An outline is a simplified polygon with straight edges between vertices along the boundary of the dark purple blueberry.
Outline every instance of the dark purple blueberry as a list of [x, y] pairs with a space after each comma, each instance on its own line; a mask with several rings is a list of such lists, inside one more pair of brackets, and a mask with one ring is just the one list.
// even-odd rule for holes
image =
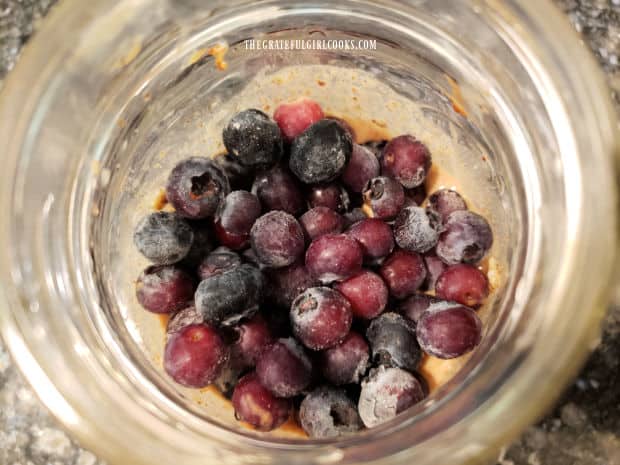
[[369, 346], [363, 337], [355, 332], [351, 331], [341, 343], [322, 352], [320, 356], [321, 368], [323, 375], [327, 380], [335, 385], [340, 385], [354, 383], [358, 383], [366, 371], [368, 366], [369, 358]]
[[176, 382], [186, 387], [199, 388], [209, 385], [218, 377], [229, 356], [228, 348], [216, 330], [205, 324], [195, 324], [184, 327], [178, 331], [169, 335], [164, 352], [164, 368], [167, 374]]
[[303, 231], [300, 225], [294, 217], [289, 214], [282, 211], [272, 211], [258, 218], [251, 230], [251, 245], [259, 261], [266, 266], [278, 268], [290, 265], [303, 255], [305, 244]]
[[343, 213], [349, 209], [350, 201], [347, 191], [341, 186], [335, 183], [331, 183], [312, 186], [309, 190], [308, 197], [308, 203], [311, 208], [322, 206], [326, 207], [339, 213]]
[[[346, 226], [350, 226], [367, 218], [367, 217], [362, 208], [353, 208], [351, 211], [344, 213], [343, 218], [344, 216], [345, 224]], [[391, 229], [390, 232], [391, 234]]]
[[363, 270], [362, 272], [336, 284], [334, 288], [342, 294], [349, 301], [354, 316], [365, 319], [370, 319], [374, 318], [383, 312], [387, 304], [388, 298], [388, 289], [382, 278], [376, 274], [367, 270]]
[[397, 216], [393, 226], [395, 240], [399, 247], [413, 252], [424, 253], [432, 249], [437, 243], [441, 227], [440, 219], [433, 213], [429, 211], [428, 215], [426, 210], [420, 207], [410, 206], [402, 210]]
[[429, 309], [421, 315], [417, 325], [417, 340], [424, 351], [433, 356], [443, 359], [452, 359], [463, 355], [471, 351], [481, 342], [482, 324], [474, 310], [457, 304], [447, 308], [437, 308]]
[[290, 316], [293, 333], [305, 346], [313, 350], [320, 350], [332, 347], [341, 342], [348, 333], [352, 323], [352, 315], [350, 303], [338, 292], [326, 287], [316, 287], [307, 289], [292, 302]]
[[368, 182], [372, 179], [380, 175], [380, 167], [379, 162], [375, 155], [367, 148], [357, 144], [353, 144], [352, 156], [343, 173], [341, 178], [343, 183], [354, 192], [361, 193]]
[[313, 124], [324, 118], [324, 114], [319, 103], [305, 97], [294, 102], [280, 104], [276, 109], [274, 113], [274, 119], [277, 123], [285, 140], [289, 142], [301, 134]]
[[362, 382], [362, 387], [358, 404], [359, 414], [365, 426], [369, 428], [375, 427], [392, 419], [410, 407], [424, 399], [424, 392], [420, 383], [413, 375], [406, 371], [398, 368], [386, 368], [382, 366], [371, 372], [368, 378]]
[[305, 201], [297, 180], [294, 177], [286, 168], [279, 165], [276, 166], [267, 171], [263, 171], [257, 175], [252, 186], [252, 191], [259, 199], [265, 211], [278, 210], [284, 211], [296, 217], [305, 210]]
[[405, 188], [413, 188], [423, 184], [431, 165], [431, 155], [427, 147], [421, 142], [409, 135], [403, 135], [392, 139], [384, 148], [381, 162], [383, 175], [393, 178], [400, 182]]
[[182, 261], [183, 265], [193, 269], [199, 266], [201, 262], [215, 247], [215, 240], [212, 229], [212, 224], [210, 220], [199, 220], [195, 221], [188, 221], [194, 234], [194, 239], [191, 247], [189, 251]]
[[429, 290], [435, 290], [436, 281], [446, 268], [448, 266], [432, 251], [424, 255], [424, 259], [427, 270], [426, 288]]
[[323, 386], [314, 390], [305, 397], [300, 406], [299, 415], [301, 425], [305, 432], [312, 438], [331, 438], [353, 433], [362, 429], [363, 425], [354, 403], [346, 394], [344, 390]]
[[371, 263], [375, 263], [390, 254], [394, 247], [394, 239], [391, 227], [382, 220], [375, 218], [367, 218], [351, 226], [346, 233], [357, 241], [361, 246], [366, 260]]
[[222, 200], [230, 191], [230, 186], [225, 174], [211, 159], [200, 157], [191, 157], [180, 162], [174, 167], [169, 176], [166, 188], [166, 197], [179, 215], [191, 219], [199, 219], [213, 216]]
[[389, 291], [395, 298], [400, 299], [412, 294], [422, 285], [426, 277], [426, 270], [423, 259], [418, 253], [401, 250], [396, 250], [382, 264], [380, 270], [380, 274], [388, 286]]
[[363, 259], [363, 252], [358, 242], [348, 236], [343, 234], [337, 235], [325, 235], [312, 242], [306, 253], [305, 261], [308, 271], [316, 278], [325, 283], [345, 279], [357, 273], [361, 270]]
[[370, 345], [374, 365], [381, 365], [402, 368], [409, 371], [414, 371], [417, 369], [422, 357], [422, 352], [417, 342], [415, 324], [406, 318], [396, 313], [385, 313], [373, 320], [367, 330], [366, 335]]
[[377, 218], [385, 220], [390, 220], [396, 217], [403, 207], [405, 199], [402, 185], [393, 179], [385, 177], [376, 177], [371, 180], [364, 189], [363, 195], [365, 207], [371, 212], [371, 216]]
[[324, 119], [332, 120], [338, 123], [343, 129], [351, 138], [353, 141], [355, 138], [355, 132], [351, 125], [346, 121], [344, 119], [333, 116], [329, 116]]
[[198, 274], [201, 280], [204, 280], [210, 277], [232, 269], [242, 264], [242, 261], [238, 254], [225, 247], [218, 247], [203, 259], [198, 268]]
[[292, 406], [291, 402], [287, 399], [275, 397], [271, 392], [261, 385], [256, 373], [249, 373], [240, 379], [234, 390], [232, 401], [236, 419], [244, 421], [261, 431], [271, 431], [286, 422], [289, 417]]
[[454, 303], [450, 303], [442, 300], [436, 297], [425, 294], [413, 294], [399, 304], [398, 308], [398, 312], [416, 324], [420, 317], [427, 309], [439, 305], [447, 304], [454, 305]]
[[195, 302], [196, 308], [203, 316], [206, 322], [216, 325], [228, 326], [237, 324], [239, 320], [253, 316], [257, 311], [263, 292], [264, 286], [262, 274], [257, 268], [247, 264], [242, 264], [230, 270], [212, 276], [200, 282], [195, 294]]
[[473, 266], [464, 264], [456, 264], [448, 267], [439, 277], [436, 284], [436, 295], [443, 299], [457, 302], [469, 307], [476, 308], [480, 306], [489, 295], [489, 289], [488, 280], [484, 273]]
[[434, 192], [430, 196], [428, 202], [427, 209], [436, 213], [439, 218], [443, 221], [447, 220], [448, 215], [455, 211], [463, 211], [468, 209], [465, 201], [461, 195], [457, 191], [450, 189], [445, 189], [445, 188]]
[[234, 250], [238, 250], [246, 247], [249, 243], [249, 235], [252, 226], [261, 213], [261, 206], [258, 198], [254, 195], [246, 191], [234, 191], [225, 197], [219, 208], [215, 218], [215, 232], [221, 244]]
[[235, 342], [231, 347], [231, 359], [237, 364], [243, 367], [254, 367], [259, 357], [270, 344], [274, 341], [269, 328], [266, 322], [260, 315], [256, 315], [251, 319], [240, 324], [235, 329], [237, 337]]
[[266, 291], [269, 301], [283, 308], [289, 309], [294, 299], [305, 290], [308, 288], [317, 286], [320, 282], [310, 274], [303, 262], [298, 262], [287, 267], [265, 270], [267, 281]]
[[307, 184], [313, 184], [331, 181], [341, 175], [351, 157], [352, 149], [352, 142], [351, 137], [336, 121], [324, 119], [315, 123], [292, 141], [289, 165], [292, 172], [303, 182]]
[[185, 308], [173, 314], [168, 321], [166, 328], [166, 333], [169, 334], [175, 333], [187, 326], [192, 325], [201, 324], [205, 322], [201, 314], [197, 312], [193, 305]]
[[223, 141], [226, 148], [231, 155], [235, 156], [242, 165], [258, 168], [263, 168], [271, 166], [278, 162], [283, 152], [283, 140], [279, 126], [264, 113], [256, 109], [248, 109], [236, 114], [229, 122], [223, 131]]
[[288, 398], [298, 395], [310, 384], [312, 377], [312, 364], [302, 347], [292, 338], [279, 340], [267, 348], [257, 362], [256, 373], [261, 384], [276, 396]]
[[372, 152], [379, 161], [382, 158], [383, 152], [384, 147], [387, 145], [388, 141], [386, 140], [380, 140], [378, 141], [371, 141], [364, 144], [362, 145], [366, 148]]
[[301, 216], [299, 220], [305, 235], [307, 242], [309, 242], [325, 234], [336, 234], [341, 232], [344, 226], [344, 221], [343, 217], [334, 211], [326, 207], [316, 207], [309, 210]]
[[165, 265], [163, 266], [151, 266], [145, 269], [138, 278], [136, 285], [136, 293], [137, 299], [141, 306], [147, 310], [154, 313], [172, 313], [188, 306], [192, 302], [196, 284], [194, 278], [181, 268], [173, 265]]
[[159, 211], [145, 216], [138, 224], [135, 229], [133, 239], [138, 251], [154, 264], [165, 265], [176, 263], [185, 257], [190, 250], [194, 239], [194, 234], [188, 222], [174, 213]]
[[472, 264], [479, 262], [485, 255], [491, 247], [493, 242], [493, 235], [490, 227], [487, 221], [481, 216], [473, 212], [460, 210], [462, 211], [456, 211], [448, 215], [444, 223], [443, 231], [439, 237], [436, 250], [437, 255], [446, 263], [451, 265], [461, 262]]
[[230, 249], [238, 251], [242, 250], [248, 247], [249, 243], [249, 235], [231, 233], [227, 231], [217, 222], [214, 227], [215, 233], [218, 240], [221, 245]]
[[255, 173], [253, 168], [240, 163], [238, 158], [237, 158], [227, 153], [213, 157], [213, 161], [224, 173], [228, 179], [232, 190], [250, 190], [251, 188]]

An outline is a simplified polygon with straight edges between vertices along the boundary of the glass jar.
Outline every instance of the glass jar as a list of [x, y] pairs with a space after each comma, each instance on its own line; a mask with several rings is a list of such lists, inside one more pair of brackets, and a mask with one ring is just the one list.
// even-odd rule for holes
[[[3, 215], [0, 222], [1, 331], [13, 357], [44, 403], [83, 444], [114, 464], [227, 463], [349, 464], [364, 462], [387, 464], [483, 463], [549, 406], [592, 348], [606, 304], [616, 249], [616, 121], [595, 63], [561, 15], [549, 3], [520, 0], [301, 1], [65, 0], [52, 12], [7, 81], [0, 109], [0, 138], [5, 141], [5, 180], [0, 188]], [[367, 138], [379, 137], [386, 127], [395, 133], [417, 126], [439, 165], [456, 175], [472, 203], [490, 218], [495, 232], [496, 290], [487, 310], [485, 340], [453, 378], [422, 403], [381, 427], [339, 440], [301, 440], [295, 437], [261, 434], [237, 428], [212, 392], [196, 399], [164, 378], [156, 356], [163, 342], [157, 321], [134, 310], [132, 283], [140, 264], [129, 238], [137, 217], [146, 212], [172, 163], [185, 156], [214, 154], [223, 148], [216, 134], [233, 111], [253, 105], [266, 108], [300, 93], [316, 97], [330, 113], [372, 122]], [[282, 39], [376, 41], [377, 50], [264, 50], [262, 44]], [[261, 50], [247, 46], [245, 39], [261, 41]]]

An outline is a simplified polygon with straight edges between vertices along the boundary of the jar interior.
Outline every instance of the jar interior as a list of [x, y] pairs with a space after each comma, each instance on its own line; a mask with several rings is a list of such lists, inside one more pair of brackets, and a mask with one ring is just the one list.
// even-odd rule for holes
[[[277, 104], [306, 96], [319, 102], [327, 114], [343, 118], [352, 125], [359, 143], [410, 133], [425, 143], [432, 153], [434, 167], [427, 183], [428, 193], [440, 187], [454, 187], [465, 196], [471, 208], [489, 219], [494, 233], [494, 244], [486, 264], [493, 291], [480, 313], [485, 325], [483, 342], [471, 355], [455, 361], [433, 362], [426, 369], [433, 385], [430, 397], [392, 422], [392, 426], [417, 416], [430, 416], [477, 376], [477, 369], [490, 355], [506, 350], [504, 343], [513, 334], [522, 315], [514, 296], [524, 269], [532, 230], [528, 221], [535, 206], [538, 186], [531, 164], [527, 125], [539, 123], [525, 120], [515, 87], [519, 70], [502, 66], [493, 56], [494, 41], [489, 38], [489, 51], [471, 46], [442, 27], [441, 20], [427, 7], [408, 11], [406, 28], [400, 13], [385, 6], [359, 3], [351, 10], [336, 6], [276, 8], [260, 4], [226, 12], [226, 16], [194, 17], [162, 26], [147, 37], [125, 37], [119, 45], [124, 53], [111, 64], [115, 70], [95, 112], [100, 116], [90, 132], [90, 151], [97, 154], [97, 162], [82, 165], [75, 193], [83, 198], [84, 243], [89, 249], [83, 268], [91, 270], [85, 286], [99, 305], [90, 307], [92, 321], [105, 340], [120, 372], [145, 387], [144, 392], [156, 410], [161, 399], [202, 420], [244, 435], [257, 436], [269, 441], [303, 441], [300, 431], [290, 425], [268, 434], [252, 431], [236, 423], [230, 403], [214, 389], [192, 390], [176, 386], [162, 371], [165, 330], [161, 319], [141, 309], [135, 298], [135, 280], [147, 263], [132, 246], [133, 229], [141, 217], [151, 211], [173, 165], [189, 156], [215, 156], [225, 152], [220, 134], [231, 115], [245, 108], [259, 108], [271, 115]], [[376, 50], [248, 50], [245, 39], [266, 40], [376, 40]], [[225, 43], [227, 69], [220, 70], [210, 48]], [[456, 421], [467, 412], [455, 411], [449, 422]]]

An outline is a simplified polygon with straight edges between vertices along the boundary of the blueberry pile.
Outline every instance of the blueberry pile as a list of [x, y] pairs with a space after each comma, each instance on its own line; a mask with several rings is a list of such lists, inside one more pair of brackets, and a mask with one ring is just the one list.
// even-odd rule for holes
[[157, 211], [140, 220], [133, 235], [136, 248], [152, 263], [137, 279], [136, 298], [147, 311], [169, 315], [164, 356], [164, 370], [177, 383], [194, 389], [213, 384], [231, 398], [237, 418], [264, 432], [279, 427], [293, 414], [310, 437], [321, 438], [347, 434], [388, 421], [428, 395], [426, 383], [417, 370], [426, 353], [444, 360], [461, 356], [474, 349], [481, 341], [482, 326], [476, 312], [490, 293], [487, 277], [477, 266], [490, 249], [494, 237], [486, 219], [469, 210], [463, 198], [455, 190], [441, 189], [426, 198], [424, 183], [431, 166], [431, 154], [425, 145], [410, 135], [359, 145], [353, 142], [352, 130], [343, 121], [325, 116], [318, 103], [305, 99], [276, 108], [274, 119], [256, 109], [243, 110], [232, 118], [222, 133], [228, 153], [214, 158], [192, 157], [178, 163], [169, 175], [165, 197], [175, 212]]

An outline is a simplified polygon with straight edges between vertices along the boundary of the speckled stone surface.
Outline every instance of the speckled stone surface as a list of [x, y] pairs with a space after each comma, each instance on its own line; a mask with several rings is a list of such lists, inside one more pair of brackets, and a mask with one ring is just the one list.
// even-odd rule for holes
[[[600, 344], [575, 382], [567, 391], [554, 410], [538, 424], [529, 428], [519, 440], [503, 451], [497, 461], [498, 465], [620, 465], [620, 306], [612, 306], [608, 314]], [[17, 371], [0, 342], [0, 465], [103, 465], [93, 454], [79, 447], [51, 418]], [[620, 0], [555, 0], [595, 53], [608, 78], [611, 92], [620, 111]], [[12, 69], [21, 48], [55, 0], [0, 0], [0, 85], [4, 76]]]

